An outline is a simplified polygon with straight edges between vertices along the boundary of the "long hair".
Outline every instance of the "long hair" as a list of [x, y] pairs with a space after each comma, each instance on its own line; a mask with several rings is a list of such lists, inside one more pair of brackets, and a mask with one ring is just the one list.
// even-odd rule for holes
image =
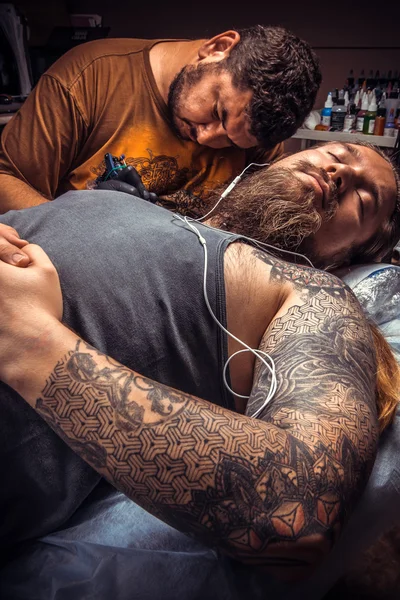
[[396, 360], [388, 343], [376, 325], [371, 322], [368, 322], [371, 328], [375, 351], [377, 368], [376, 378], [377, 400], [377, 407], [380, 433], [394, 420], [399, 401], [400, 393], [400, 368]]
[[[340, 598], [344, 600], [349, 600], [355, 598], [364, 598], [370, 600], [380, 600], [399, 597], [400, 581], [400, 527], [396, 526], [387, 531], [366, 550], [360, 554], [343, 578], [337, 582], [328, 598]], [[370, 323], [376, 353], [377, 369], [377, 401], [379, 424], [381, 432], [393, 421], [398, 403], [400, 384], [399, 367], [388, 344], [376, 325]]]

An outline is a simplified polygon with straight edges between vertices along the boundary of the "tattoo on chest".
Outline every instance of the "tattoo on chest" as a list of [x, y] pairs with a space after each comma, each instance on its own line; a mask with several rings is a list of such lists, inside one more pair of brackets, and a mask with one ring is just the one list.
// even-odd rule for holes
[[316, 293], [324, 290], [332, 296], [344, 299], [346, 296], [347, 286], [341, 281], [327, 272], [312, 268], [286, 262], [258, 249], [253, 249], [253, 253], [255, 257], [271, 267], [270, 280], [275, 283], [290, 282], [302, 298], [306, 300]]

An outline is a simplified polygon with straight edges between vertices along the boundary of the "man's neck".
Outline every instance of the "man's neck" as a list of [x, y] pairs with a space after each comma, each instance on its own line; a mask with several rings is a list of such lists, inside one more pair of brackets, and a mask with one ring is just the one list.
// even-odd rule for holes
[[198, 50], [205, 40], [195, 40], [193, 41], [171, 41], [161, 42], [152, 47], [150, 51], [150, 64], [159, 92], [167, 104], [169, 88], [176, 75], [189, 63], [194, 64], [198, 61]]

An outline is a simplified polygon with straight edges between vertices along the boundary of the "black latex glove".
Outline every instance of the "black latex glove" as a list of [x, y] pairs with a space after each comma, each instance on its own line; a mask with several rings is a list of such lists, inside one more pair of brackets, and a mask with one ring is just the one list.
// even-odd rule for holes
[[157, 195], [147, 190], [143, 184], [140, 176], [134, 167], [128, 166], [118, 171], [117, 177], [98, 183], [95, 189], [116, 191], [123, 192], [139, 197], [150, 202], [155, 203], [158, 199]]

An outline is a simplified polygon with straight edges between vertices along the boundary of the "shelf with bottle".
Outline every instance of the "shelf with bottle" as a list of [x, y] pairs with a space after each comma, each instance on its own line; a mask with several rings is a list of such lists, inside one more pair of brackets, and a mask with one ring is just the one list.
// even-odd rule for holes
[[[335, 93], [335, 98], [329, 91], [324, 107], [320, 112], [320, 121], [315, 127], [316, 131], [354, 133], [377, 137], [394, 137], [394, 143], [389, 145], [394, 147], [400, 123], [400, 102], [398, 88], [386, 88], [385, 92], [380, 88], [366, 89], [365, 86], [354, 93], [354, 88], [343, 89]], [[371, 142], [380, 145], [387, 145], [385, 142], [381, 143], [377, 138]]]
[[381, 147], [394, 148], [398, 137], [380, 135], [380, 136], [364, 134], [361, 132], [325, 131], [299, 128], [292, 138], [301, 140], [301, 150], [306, 149], [312, 142], [337, 141], [348, 143], [359, 141], [367, 142]]

